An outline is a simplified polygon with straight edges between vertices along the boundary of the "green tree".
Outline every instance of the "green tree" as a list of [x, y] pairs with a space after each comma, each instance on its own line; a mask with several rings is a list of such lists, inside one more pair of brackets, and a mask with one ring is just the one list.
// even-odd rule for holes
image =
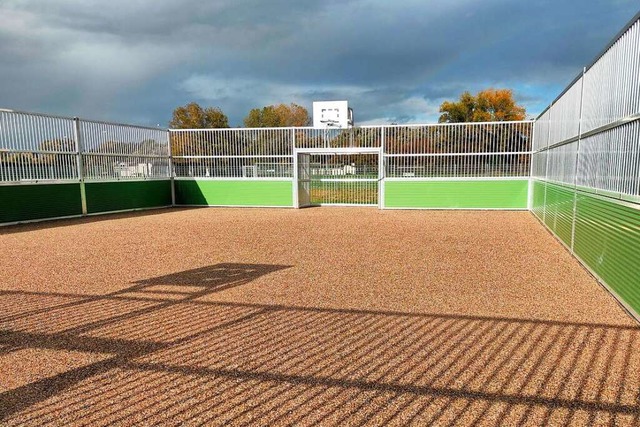
[[184, 106], [177, 107], [173, 112], [172, 120], [169, 124], [170, 127], [176, 129], [197, 129], [220, 128], [229, 128], [228, 118], [219, 107], [211, 107], [203, 108], [194, 101]]
[[524, 120], [526, 115], [526, 109], [516, 103], [513, 95], [513, 91], [509, 89], [496, 89], [490, 88], [479, 92], [474, 96], [468, 92], [464, 92], [460, 97], [458, 101], [446, 101], [441, 104], [440, 109], [441, 115], [439, 119], [439, 123], [487, 122], [498, 121], [511, 121]]
[[293, 103], [289, 105], [283, 104], [265, 106], [261, 109], [257, 108], [252, 109], [244, 119], [244, 126], [253, 128], [268, 127], [298, 127], [310, 125], [311, 119], [307, 109], [297, 104]]
[[[229, 128], [228, 117], [224, 114], [220, 108], [214, 107], [203, 108], [194, 101], [184, 106], [178, 107], [173, 111], [173, 117], [169, 125], [172, 129], [204, 129]], [[192, 155], [204, 155], [213, 153], [215, 150], [215, 146], [207, 137], [207, 133], [193, 133], [171, 132], [170, 137], [170, 144], [175, 166], [179, 168], [189, 163], [187, 159], [181, 156]], [[196, 165], [200, 164], [202, 160], [191, 160], [191, 164]]]

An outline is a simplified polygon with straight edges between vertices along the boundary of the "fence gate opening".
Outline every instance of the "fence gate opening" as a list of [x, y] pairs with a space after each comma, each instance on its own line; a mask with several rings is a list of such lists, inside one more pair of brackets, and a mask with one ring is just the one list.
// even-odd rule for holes
[[335, 149], [331, 150], [297, 152], [297, 207], [334, 205], [343, 206], [379, 206], [382, 176], [381, 159], [379, 149]]

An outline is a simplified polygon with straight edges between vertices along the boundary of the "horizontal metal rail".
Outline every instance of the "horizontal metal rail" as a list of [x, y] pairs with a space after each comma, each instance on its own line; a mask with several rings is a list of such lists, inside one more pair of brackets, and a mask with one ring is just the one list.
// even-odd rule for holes
[[312, 177], [311, 179], [312, 181], [321, 182], [377, 182], [380, 180], [377, 178], [322, 178]]
[[398, 154], [384, 154], [385, 157], [393, 158], [394, 157], [454, 157], [477, 156], [489, 156], [512, 155], [529, 155], [534, 153], [530, 151], [517, 151], [515, 152], [474, 152], [458, 153], [454, 152], [450, 153], [420, 153]]
[[84, 156], [107, 157], [130, 158], [138, 158], [161, 159], [167, 159], [167, 155], [161, 155], [139, 154], [120, 154], [104, 153], [88, 152], [83, 153]]
[[224, 155], [174, 155], [173, 158], [176, 159], [232, 159], [239, 158], [237, 159], [248, 158], [292, 158], [294, 155], [240, 155], [236, 156]]
[[532, 152], [533, 154], [549, 150], [578, 141], [580, 139], [584, 139], [607, 131], [624, 125], [630, 123], [640, 120], [640, 113], [636, 113], [631, 115], [617, 120], [608, 124], [604, 125], [592, 130], [585, 132], [578, 136], [578, 135], [575, 136], [551, 145], [542, 149]]

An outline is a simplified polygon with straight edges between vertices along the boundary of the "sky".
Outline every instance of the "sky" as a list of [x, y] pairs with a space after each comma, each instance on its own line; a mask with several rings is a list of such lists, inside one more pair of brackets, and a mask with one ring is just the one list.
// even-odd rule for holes
[[311, 110], [312, 101], [346, 99], [354, 110], [356, 124], [429, 123], [437, 121], [440, 103], [457, 98], [464, 91], [476, 92], [489, 87], [513, 89], [518, 102], [527, 108], [528, 117], [536, 117], [605, 46], [638, 11], [638, 0], [399, 0], [49, 0], [0, 0], [0, 108], [4, 108], [127, 123], [167, 126], [174, 108], [194, 101], [205, 107], [219, 107], [228, 115], [230, 124], [237, 127], [252, 108], [281, 103], [297, 103]]

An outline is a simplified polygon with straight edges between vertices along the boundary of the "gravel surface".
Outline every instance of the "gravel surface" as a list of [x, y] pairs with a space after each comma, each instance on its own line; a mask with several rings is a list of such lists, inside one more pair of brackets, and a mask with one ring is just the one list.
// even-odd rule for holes
[[597, 424], [640, 425], [640, 327], [528, 212], [390, 211], [362, 208], [319, 208], [299, 210], [271, 209], [179, 209], [0, 228], [0, 425], [130, 425], [134, 424], [281, 425], [574, 425]]

